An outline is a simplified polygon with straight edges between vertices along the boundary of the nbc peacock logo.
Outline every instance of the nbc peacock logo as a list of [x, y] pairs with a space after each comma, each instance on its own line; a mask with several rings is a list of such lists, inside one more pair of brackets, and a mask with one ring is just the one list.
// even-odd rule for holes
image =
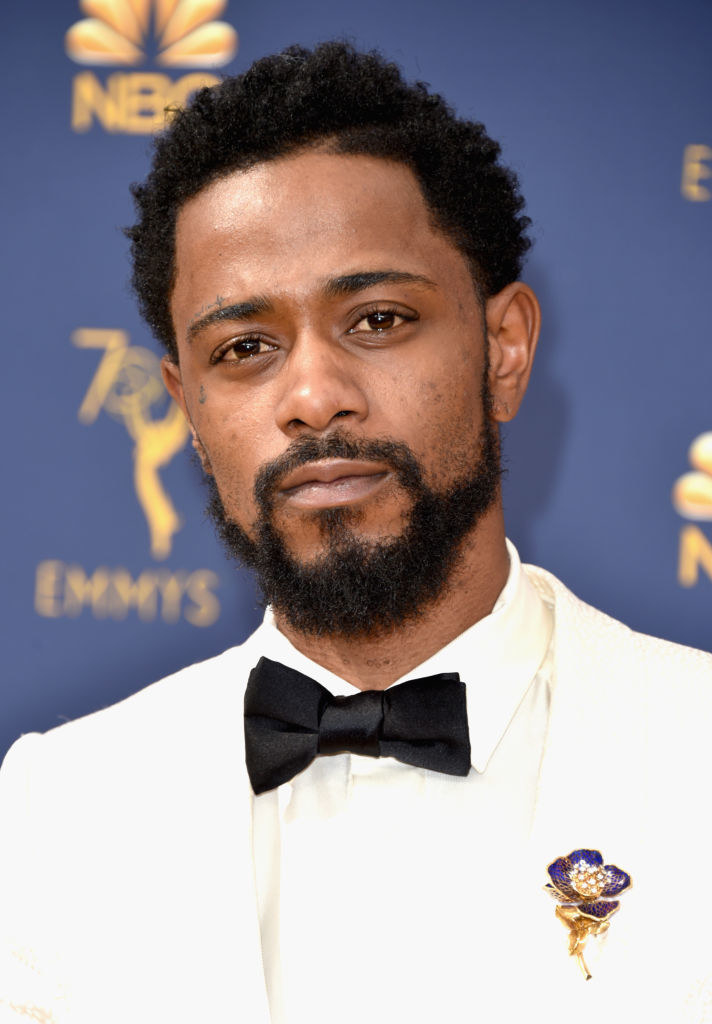
[[68, 31], [65, 38], [66, 52], [77, 63], [92, 65], [138, 65], [146, 59], [148, 46], [152, 35], [157, 45], [156, 64], [172, 67], [210, 67], [223, 66], [233, 58], [237, 49], [237, 33], [230, 24], [214, 19], [224, 12], [228, 0], [81, 0], [80, 8], [88, 17], [76, 22]]
[[[692, 443], [688, 452], [689, 463], [693, 468], [678, 478], [673, 487], [672, 496], [673, 505], [679, 516], [697, 523], [712, 522], [712, 431], [700, 434]], [[689, 523], [682, 527], [680, 536], [678, 578], [681, 585], [688, 587], [698, 583], [700, 567], [712, 580], [712, 543], [699, 526]]]
[[191, 93], [202, 86], [216, 84], [220, 79], [205, 70], [191, 72], [175, 79], [166, 71], [178, 69], [214, 69], [228, 64], [237, 53], [238, 35], [233, 26], [219, 18], [225, 11], [227, 0], [80, 0], [80, 10], [86, 16], [71, 26], [65, 35], [65, 51], [74, 63], [96, 67], [134, 68], [148, 64], [167, 70], [113, 71], [103, 82], [94, 71], [84, 70], [73, 77], [72, 126], [76, 132], [86, 132], [96, 124], [110, 132], [147, 134], [163, 128], [175, 110], [184, 104]]
[[672, 496], [675, 509], [682, 516], [688, 519], [703, 521], [712, 521], [712, 431], [699, 435], [691, 444], [688, 457], [693, 470], [682, 475], [675, 483]]

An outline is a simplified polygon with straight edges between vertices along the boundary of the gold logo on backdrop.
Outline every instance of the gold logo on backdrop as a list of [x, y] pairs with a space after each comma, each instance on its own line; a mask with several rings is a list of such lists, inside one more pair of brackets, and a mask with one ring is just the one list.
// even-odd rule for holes
[[676, 481], [673, 491], [673, 503], [678, 513], [688, 519], [712, 521], [712, 431], [699, 435], [693, 442], [689, 450], [689, 461], [694, 470], [684, 474]]
[[194, 626], [209, 627], [218, 620], [221, 609], [216, 590], [220, 584], [217, 574], [211, 570], [175, 571], [154, 567], [144, 570], [134, 577], [127, 568], [99, 566], [92, 572], [75, 563], [69, 563], [56, 559], [45, 559], [37, 565], [35, 584], [35, 611], [45, 618], [76, 618], [86, 610], [98, 619], [124, 620], [134, 611], [143, 622], [153, 622], [159, 619], [168, 624], [175, 624], [182, 618]]
[[[165, 68], [216, 68], [227, 64], [237, 53], [238, 34], [231, 24], [216, 19], [226, 8], [228, 0], [80, 0], [80, 9], [88, 16], [73, 24], [65, 35], [65, 50], [70, 59], [84, 65], [134, 67], [146, 61], [150, 51], [155, 51], [155, 63]], [[96, 119], [108, 132], [149, 133], [163, 128], [172, 111], [183, 105], [190, 94], [199, 87], [216, 84], [220, 79], [204, 72], [187, 74], [176, 80], [161, 72], [111, 73], [103, 84], [91, 70], [75, 75], [73, 85], [72, 126], [75, 131], [87, 131]]]
[[133, 441], [134, 485], [137, 499], [148, 524], [151, 553], [155, 560], [165, 559], [170, 553], [174, 534], [180, 529], [181, 520], [161, 480], [159, 472], [185, 445], [189, 432], [184, 416], [172, 401], [163, 415], [154, 419], [151, 409], [167, 397], [160, 374], [160, 361], [153, 352], [143, 347], [130, 345], [128, 333], [120, 330], [80, 328], [72, 334], [72, 341], [77, 347], [103, 350], [103, 354], [80, 407], [78, 415], [81, 423], [94, 424], [102, 409], [123, 425]]
[[229, 23], [213, 20], [223, 13], [228, 0], [80, 0], [80, 8], [88, 17], [77, 22], [66, 32], [65, 45], [68, 56], [76, 62], [89, 65], [137, 65], [145, 59], [147, 42], [152, 28], [158, 47], [156, 64], [173, 67], [217, 67], [228, 63], [235, 55], [237, 48], [237, 33]]
[[[702, 522], [712, 522], [712, 431], [700, 434], [692, 443], [689, 450], [689, 461], [693, 469], [679, 477], [673, 488], [672, 497], [673, 504], [678, 514], [687, 519]], [[712, 544], [700, 527], [690, 524], [682, 528], [680, 535], [678, 578], [681, 585], [689, 587], [698, 583], [700, 567], [712, 580]]]
[[[94, 424], [102, 410], [122, 424], [133, 442], [133, 479], [136, 496], [148, 524], [151, 552], [155, 560], [165, 559], [171, 552], [173, 538], [182, 523], [160, 476], [160, 472], [184, 446], [189, 433], [184, 417], [173, 401], [162, 413], [165, 396], [158, 357], [148, 349], [131, 345], [128, 334], [122, 330], [80, 328], [72, 334], [72, 342], [80, 348], [97, 349], [103, 353], [79, 409], [80, 422]], [[196, 627], [210, 627], [222, 613], [217, 592], [219, 576], [210, 569], [180, 570], [154, 565], [136, 573], [124, 567], [100, 565], [91, 570], [76, 563], [50, 558], [42, 560], [36, 568], [34, 604], [37, 615], [49, 618], [75, 618], [87, 611], [95, 618], [121, 621], [134, 612], [141, 621], [174, 624], [183, 619]]]
[[693, 202], [703, 202], [712, 200], [712, 147], [701, 144], [691, 144], [684, 147], [682, 163], [681, 193], [684, 198]]

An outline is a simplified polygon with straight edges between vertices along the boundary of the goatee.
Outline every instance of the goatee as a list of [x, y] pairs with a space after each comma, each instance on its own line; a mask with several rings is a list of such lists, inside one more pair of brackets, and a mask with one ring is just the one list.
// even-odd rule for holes
[[[211, 492], [208, 510], [229, 553], [254, 571], [265, 601], [294, 629], [304, 634], [354, 638], [386, 634], [421, 615], [441, 595], [461, 555], [462, 543], [497, 497], [501, 472], [498, 430], [486, 415], [471, 466], [442, 493], [426, 486], [420, 464], [406, 443], [389, 440], [362, 440], [338, 431], [323, 437], [302, 437], [293, 442], [284, 454], [258, 471], [254, 490], [258, 516], [253, 528], [254, 538], [228, 517], [213, 478], [207, 477]], [[323, 554], [305, 564], [291, 555], [275, 524], [274, 502], [281, 480], [298, 466], [330, 458], [370, 460], [389, 465], [400, 487], [413, 499], [401, 535], [375, 542], [358, 534], [359, 510], [343, 506], [316, 512], [324, 544]]]

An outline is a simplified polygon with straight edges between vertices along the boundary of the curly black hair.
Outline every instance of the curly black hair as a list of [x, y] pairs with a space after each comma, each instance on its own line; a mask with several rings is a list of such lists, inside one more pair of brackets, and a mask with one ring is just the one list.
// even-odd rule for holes
[[197, 92], [188, 106], [177, 113], [167, 130], [156, 139], [152, 168], [145, 182], [131, 186], [139, 219], [125, 232], [131, 241], [134, 287], [144, 319], [172, 357], [177, 360], [176, 342], [170, 312], [170, 299], [175, 277], [175, 223], [182, 204], [221, 176], [323, 142], [334, 152], [376, 156], [401, 162], [413, 170], [437, 226], [450, 237], [469, 262], [480, 299], [486, 299], [520, 276], [523, 258], [531, 244], [525, 233], [531, 222], [522, 212], [524, 204], [515, 173], [499, 164], [500, 146], [486, 134], [483, 124], [459, 119], [445, 101], [422, 83], [406, 84], [398, 67], [376, 52], [360, 53], [344, 42], [326, 42], [310, 50], [295, 46], [257, 61], [244, 73]]

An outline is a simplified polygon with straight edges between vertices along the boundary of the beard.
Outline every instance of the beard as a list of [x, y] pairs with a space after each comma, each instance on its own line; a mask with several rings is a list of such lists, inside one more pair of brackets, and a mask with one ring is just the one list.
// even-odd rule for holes
[[[456, 463], [459, 471], [444, 492], [427, 486], [418, 460], [406, 443], [392, 440], [355, 438], [338, 430], [325, 437], [299, 437], [284, 454], [258, 471], [253, 490], [259, 515], [251, 536], [227, 515], [213, 476], [207, 477], [211, 495], [207, 510], [229, 554], [254, 571], [265, 602], [296, 631], [307, 635], [352, 638], [381, 636], [416, 619], [440, 597], [460, 559], [463, 542], [498, 496], [501, 471], [498, 429], [485, 414], [478, 444], [465, 460], [446, 446], [442, 451], [441, 470], [450, 461]], [[338, 507], [314, 511], [325, 550], [317, 558], [304, 563], [292, 555], [275, 524], [274, 505], [280, 481], [299, 466], [329, 458], [371, 460], [388, 465], [399, 485], [411, 497], [411, 509], [404, 514], [405, 526], [400, 535], [379, 540], [366, 539], [357, 532], [362, 514], [358, 508]]]

